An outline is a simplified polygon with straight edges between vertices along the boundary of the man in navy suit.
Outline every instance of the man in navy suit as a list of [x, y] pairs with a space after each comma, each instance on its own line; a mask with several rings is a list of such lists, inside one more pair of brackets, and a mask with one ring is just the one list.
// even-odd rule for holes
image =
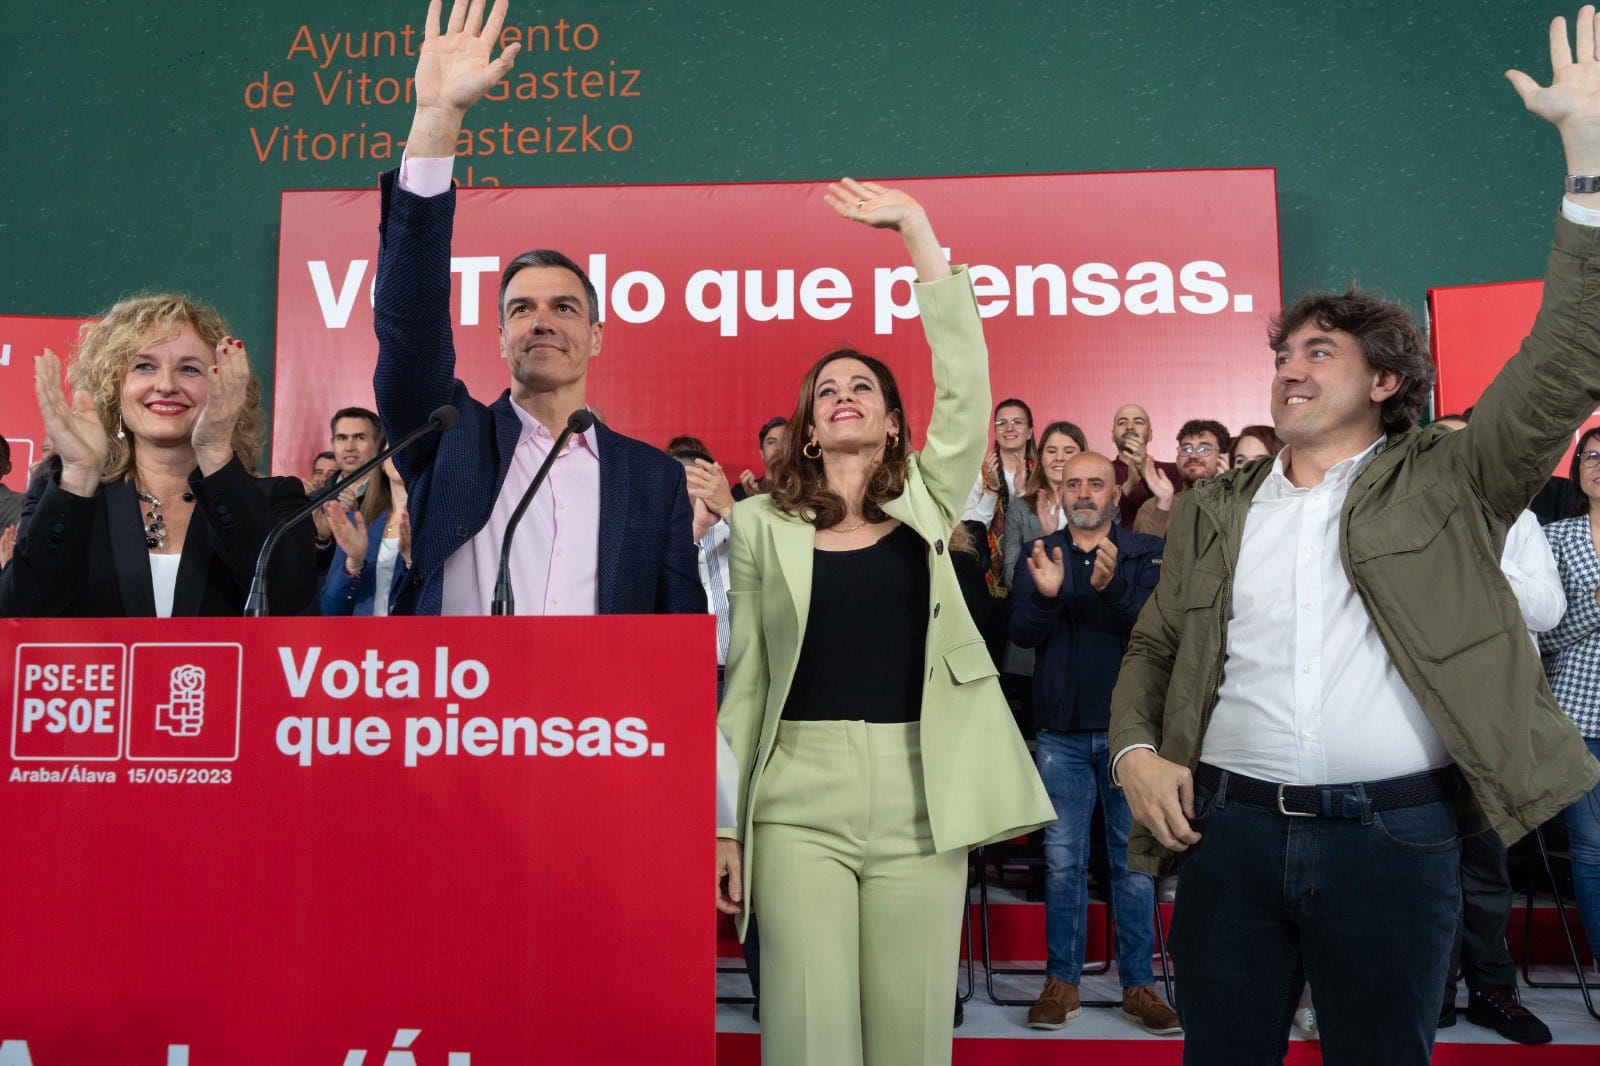
[[[415, 75], [416, 113], [401, 169], [383, 176], [380, 239], [374, 310], [380, 352], [373, 385], [388, 439], [400, 439], [446, 402], [458, 407], [460, 419], [450, 430], [395, 457], [410, 494], [414, 576], [400, 605], [420, 614], [487, 614], [506, 522], [572, 412], [585, 407], [587, 364], [600, 350], [603, 333], [595, 288], [579, 266], [557, 251], [524, 252], [505, 267], [499, 289], [500, 353], [511, 374], [511, 387], [488, 407], [472, 398], [454, 372], [455, 357], [450, 318], [450, 256], [455, 197], [450, 176], [464, 113], [511, 68], [517, 44], [490, 60], [505, 14], [507, 0], [498, 0], [485, 22], [483, 0], [455, 0], [443, 33], [439, 29], [440, 0], [432, 0]], [[706, 611], [692, 532], [692, 510], [681, 465], [661, 451], [598, 424], [569, 440], [518, 528], [511, 550], [511, 587], [519, 614], [693, 613]]]

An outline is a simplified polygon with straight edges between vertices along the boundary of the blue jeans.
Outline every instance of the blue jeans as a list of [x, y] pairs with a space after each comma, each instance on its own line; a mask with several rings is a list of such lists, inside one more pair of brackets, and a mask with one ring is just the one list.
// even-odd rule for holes
[[[1600, 958], [1600, 785], [1566, 808], [1564, 815], [1569, 837], [1576, 899], [1592, 952]], [[1600, 759], [1600, 739], [1586, 737], [1585, 742], [1590, 753]]]
[[1180, 857], [1180, 886], [1168, 943], [1176, 965], [1176, 1006], [1185, 1029], [1185, 1066], [1277, 1066], [1285, 1057], [1291, 1020], [1307, 978], [1314, 987], [1323, 1058], [1327, 1066], [1425, 1066], [1430, 1060], [1461, 903], [1458, 830], [1453, 806], [1446, 800], [1378, 813], [1365, 806], [1360, 818], [1345, 819], [1297, 818], [1228, 799], [1226, 774], [1215, 791], [1197, 787], [1195, 826], [1203, 838]]
[[1087, 934], [1088, 897], [1086, 879], [1092, 817], [1099, 794], [1112, 872], [1112, 902], [1116, 925], [1118, 973], [1124, 989], [1152, 984], [1154, 880], [1127, 867], [1127, 841], [1132, 816], [1123, 793], [1110, 785], [1107, 733], [1039, 731], [1035, 761], [1058, 818], [1044, 830], [1046, 927], [1048, 956], [1047, 975], [1076, 986], [1081, 980]]

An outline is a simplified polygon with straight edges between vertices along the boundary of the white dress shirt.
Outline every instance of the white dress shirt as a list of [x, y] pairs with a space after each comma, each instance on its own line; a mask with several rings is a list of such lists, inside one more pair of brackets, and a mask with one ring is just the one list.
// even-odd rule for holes
[[696, 543], [700, 579], [707, 596], [708, 612], [716, 616], [717, 661], [719, 666], [725, 666], [730, 637], [728, 590], [730, 586], [730, 563], [731, 530], [727, 520], [719, 518]]
[[1382, 437], [1364, 451], [1335, 465], [1315, 488], [1296, 488], [1284, 472], [1282, 452], [1250, 504], [1235, 572], [1224, 676], [1202, 745], [1201, 761], [1229, 771], [1269, 781], [1314, 784], [1381, 780], [1445, 766], [1452, 762], [1445, 746], [1404, 683], [1341, 564], [1339, 541], [1341, 513], [1351, 482], [1384, 445]]

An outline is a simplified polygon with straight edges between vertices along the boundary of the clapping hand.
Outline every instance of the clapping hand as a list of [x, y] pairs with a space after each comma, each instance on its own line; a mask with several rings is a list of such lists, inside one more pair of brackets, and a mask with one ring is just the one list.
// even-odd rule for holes
[[1040, 538], [1034, 541], [1030, 552], [1026, 558], [1026, 564], [1030, 575], [1040, 595], [1051, 598], [1059, 594], [1065, 575], [1065, 567], [1063, 559], [1063, 550], [1059, 547], [1053, 548], [1047, 554], [1044, 543], [1044, 538]]
[[37, 401], [48, 439], [63, 463], [61, 487], [78, 496], [92, 496], [97, 489], [109, 450], [109, 440], [90, 393], [84, 390], [74, 391], [70, 408], [61, 389], [61, 365], [58, 357], [47, 348], [35, 360], [35, 389]]
[[191, 444], [195, 452], [197, 464], [204, 475], [214, 474], [234, 457], [232, 439], [235, 426], [247, 403], [251, 373], [247, 355], [242, 342], [227, 336], [216, 346], [216, 362], [207, 375], [207, 397], [191, 432]]
[[1104, 591], [1114, 576], [1118, 555], [1117, 546], [1107, 537], [1097, 545], [1093, 568], [1090, 579], [1091, 586], [1097, 591]]
[[18, 532], [18, 524], [13, 523], [0, 532], [0, 570], [10, 563], [14, 553]]
[[685, 467], [689, 493], [692, 498], [703, 500], [712, 514], [717, 518], [726, 518], [734, 505], [730, 486], [721, 465], [697, 459], [692, 466]]
[[1157, 507], [1163, 511], [1169, 510], [1175, 494], [1175, 488], [1171, 480], [1154, 459], [1147, 457], [1143, 470], [1144, 479], [1157, 503]]
[[358, 509], [347, 513], [339, 500], [325, 502], [322, 506], [327, 517], [335, 540], [347, 557], [347, 567], [358, 569], [364, 564], [368, 542], [364, 517]]
[[1119, 444], [1119, 457], [1129, 469], [1129, 484], [1137, 481], [1143, 474], [1148, 455], [1145, 443], [1136, 435], [1130, 434]]
[[986, 492], [999, 495], [1004, 487], [1004, 474], [997, 451], [991, 449], [985, 456], [982, 467], [983, 486]]

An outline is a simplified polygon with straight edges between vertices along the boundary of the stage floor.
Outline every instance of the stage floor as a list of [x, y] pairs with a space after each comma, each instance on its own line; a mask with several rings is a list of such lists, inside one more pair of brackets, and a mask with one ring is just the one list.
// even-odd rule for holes
[[[1175, 1066], [1181, 1060], [1181, 1038], [1148, 1035], [1122, 1019], [1118, 1008], [1088, 1008], [1059, 1032], [1027, 1029], [1025, 1007], [998, 1007], [985, 997], [982, 965], [977, 968], [978, 993], [965, 1005], [965, 1023], [956, 1031], [955, 1066], [987, 1066], [1004, 1063], [1020, 1066], [1093, 1061], [1099, 1066]], [[1442, 1066], [1521, 1066], [1600, 1066], [1600, 1024], [1587, 1014], [1578, 991], [1523, 989], [1522, 1001], [1552, 1029], [1554, 1043], [1540, 1047], [1525, 1047], [1507, 1042], [1493, 1032], [1460, 1019], [1455, 1026], [1441, 1031], [1433, 1062]], [[717, 1005], [718, 1066], [751, 1066], [759, 1061], [758, 1028], [747, 1005]], [[1039, 978], [996, 975], [996, 991], [1005, 999], [1035, 995], [1042, 982]], [[1084, 998], [1111, 999], [1121, 996], [1114, 973], [1083, 980]], [[1316, 1045], [1294, 1039], [1288, 1062], [1298, 1064], [1322, 1061]], [[748, 995], [748, 981], [741, 975], [720, 974], [718, 980], [721, 995]], [[1571, 979], [1571, 972], [1541, 966], [1533, 972], [1537, 979]]]

